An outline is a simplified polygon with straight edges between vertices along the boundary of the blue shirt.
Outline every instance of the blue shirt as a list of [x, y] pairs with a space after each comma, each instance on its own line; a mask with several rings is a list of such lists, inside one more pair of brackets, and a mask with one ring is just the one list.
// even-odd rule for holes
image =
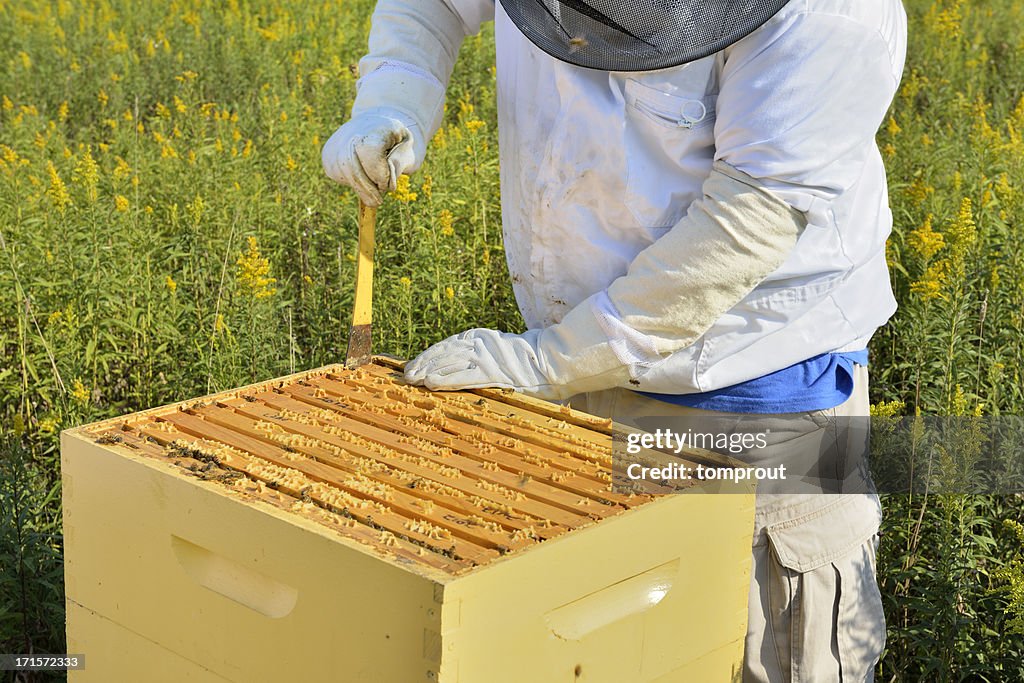
[[761, 377], [731, 386], [703, 393], [674, 395], [640, 392], [644, 396], [674, 404], [706, 410], [745, 413], [759, 413], [768, 414], [802, 412], [832, 408], [846, 401], [853, 392], [853, 364], [867, 365], [869, 351], [865, 349], [856, 352], [823, 354]]

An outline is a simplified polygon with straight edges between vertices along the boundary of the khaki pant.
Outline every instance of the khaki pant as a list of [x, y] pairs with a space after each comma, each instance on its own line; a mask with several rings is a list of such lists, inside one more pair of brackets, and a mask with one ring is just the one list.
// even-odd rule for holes
[[[885, 620], [875, 574], [875, 560], [881, 511], [879, 500], [869, 483], [866, 493], [827, 494], [787, 492], [757, 494], [752, 547], [752, 564], [743, 683], [813, 682], [817, 683], [870, 681], [885, 642]], [[771, 427], [770, 457], [787, 464], [788, 471], [823, 476], [849, 480], [845, 459], [848, 452], [862, 452], [867, 435], [863, 421], [855, 429], [839, 417], [868, 416], [867, 369], [857, 365], [853, 394], [845, 403], [833, 409], [789, 416], [784, 419], [764, 418]], [[572, 407], [618, 420], [675, 416], [696, 417], [725, 415], [664, 403], [621, 388], [574, 397]], [[737, 456], [754, 464], [775, 464], [770, 460]]]

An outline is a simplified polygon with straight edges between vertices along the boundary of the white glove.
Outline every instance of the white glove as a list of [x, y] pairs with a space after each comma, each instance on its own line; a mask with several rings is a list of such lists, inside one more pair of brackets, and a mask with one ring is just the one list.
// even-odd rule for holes
[[531, 330], [521, 335], [500, 332], [488, 329], [473, 329], [448, 338], [432, 346], [406, 365], [405, 378], [407, 382], [426, 386], [429, 390], [450, 390], [485, 387], [494, 387], [522, 390], [535, 393], [551, 384], [541, 366], [541, 359], [537, 346], [540, 330]]
[[432, 390], [452, 390], [493, 387], [518, 390], [546, 400], [565, 399], [577, 394], [623, 384], [630, 380], [630, 368], [619, 361], [610, 349], [607, 337], [597, 326], [591, 311], [591, 302], [587, 301], [577, 308], [576, 318], [544, 329], [530, 330], [522, 334], [504, 333], [488, 329], [472, 329], [433, 345], [405, 366], [405, 380], [412, 384], [423, 385]]
[[384, 194], [395, 189], [399, 176], [418, 165], [414, 149], [415, 145], [413, 135], [408, 125], [402, 121], [403, 115], [399, 112], [380, 108], [358, 114], [343, 125], [329, 138], [322, 151], [322, 162], [326, 174], [336, 182], [350, 186], [364, 203], [370, 206], [380, 206]]

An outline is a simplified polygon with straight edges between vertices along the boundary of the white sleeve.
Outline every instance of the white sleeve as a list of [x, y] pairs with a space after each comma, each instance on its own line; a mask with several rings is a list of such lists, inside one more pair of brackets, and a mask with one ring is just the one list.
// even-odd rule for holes
[[379, 0], [372, 15], [368, 52], [359, 62], [360, 79], [357, 84], [358, 90], [351, 115], [372, 110], [385, 110], [391, 115], [397, 115], [412, 132], [417, 161], [423, 159], [427, 143], [441, 124], [445, 93], [460, 45], [467, 34], [463, 16], [456, 13], [446, 0]]
[[463, 21], [468, 35], [476, 34], [480, 29], [483, 23], [494, 20], [495, 12], [495, 0], [446, 0]]
[[715, 123], [716, 158], [761, 181], [763, 185], [799, 210], [807, 211], [815, 201], [832, 201], [857, 181], [896, 90], [903, 66], [901, 50], [906, 50], [898, 35], [887, 37], [867, 23], [847, 16], [803, 11], [776, 19], [726, 50]]

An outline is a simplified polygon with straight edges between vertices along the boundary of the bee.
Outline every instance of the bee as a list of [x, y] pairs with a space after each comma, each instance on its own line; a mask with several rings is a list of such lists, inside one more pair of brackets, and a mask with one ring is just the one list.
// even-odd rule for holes
[[570, 53], [574, 53], [582, 49], [584, 49], [589, 46], [589, 42], [584, 36], [578, 36], [570, 38], [569, 45]]

